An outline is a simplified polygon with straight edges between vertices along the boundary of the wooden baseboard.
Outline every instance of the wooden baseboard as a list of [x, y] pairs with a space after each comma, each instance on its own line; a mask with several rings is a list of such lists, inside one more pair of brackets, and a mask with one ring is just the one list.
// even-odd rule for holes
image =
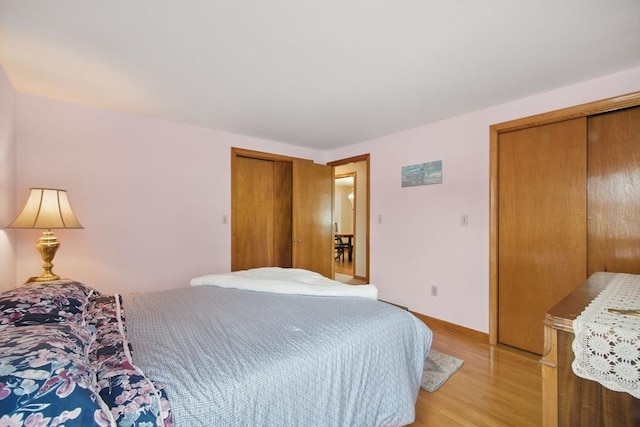
[[479, 342], [489, 343], [489, 334], [481, 332], [458, 325], [424, 315], [416, 312], [410, 311], [413, 314], [427, 325], [435, 328], [444, 329], [453, 333], [473, 339]]

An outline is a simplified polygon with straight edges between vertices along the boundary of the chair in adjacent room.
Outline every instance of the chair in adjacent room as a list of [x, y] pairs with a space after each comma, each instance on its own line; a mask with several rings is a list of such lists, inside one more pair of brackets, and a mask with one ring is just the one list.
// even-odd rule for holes
[[344, 242], [342, 238], [336, 235], [335, 240], [335, 260], [341, 259], [342, 262], [344, 262], [344, 255], [345, 249], [349, 250], [349, 244]]

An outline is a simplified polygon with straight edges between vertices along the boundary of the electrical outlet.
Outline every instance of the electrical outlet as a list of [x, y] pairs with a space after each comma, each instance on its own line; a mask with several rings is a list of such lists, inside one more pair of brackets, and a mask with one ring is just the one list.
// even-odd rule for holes
[[438, 287], [434, 285], [432, 285], [431, 288], [431, 296], [437, 297], [438, 295]]

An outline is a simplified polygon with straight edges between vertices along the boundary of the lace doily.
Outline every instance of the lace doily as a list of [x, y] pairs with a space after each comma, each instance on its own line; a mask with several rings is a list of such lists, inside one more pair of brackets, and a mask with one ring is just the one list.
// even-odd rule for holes
[[640, 399], [640, 316], [615, 314], [608, 312], [608, 308], [627, 309], [633, 310], [640, 309], [640, 275], [624, 274], [617, 274], [601, 292], [573, 322], [574, 340], [572, 346], [575, 356], [572, 366], [573, 372], [581, 378], [596, 381], [610, 390], [626, 392]]

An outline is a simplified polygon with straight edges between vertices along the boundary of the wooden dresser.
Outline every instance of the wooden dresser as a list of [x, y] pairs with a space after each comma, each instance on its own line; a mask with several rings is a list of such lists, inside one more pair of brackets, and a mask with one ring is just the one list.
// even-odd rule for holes
[[572, 325], [573, 321], [613, 278], [616, 273], [596, 273], [548, 312], [545, 317], [544, 326], [544, 349], [541, 362], [542, 368], [543, 423], [545, 427], [558, 426], [612, 426], [640, 426], [640, 401], [627, 393], [608, 390], [597, 382], [580, 378], [573, 373], [571, 364], [574, 359], [572, 344], [574, 337]]

